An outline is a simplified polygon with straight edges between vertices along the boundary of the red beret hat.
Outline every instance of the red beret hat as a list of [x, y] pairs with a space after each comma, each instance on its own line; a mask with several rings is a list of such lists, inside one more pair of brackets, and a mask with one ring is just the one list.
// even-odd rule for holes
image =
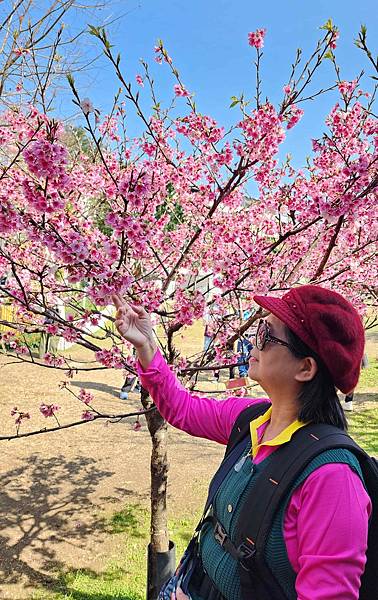
[[289, 328], [293, 332], [319, 356], [327, 368], [335, 385], [341, 392], [346, 393], [354, 389], [358, 382], [365, 343], [364, 330], [361, 318], [351, 303], [336, 292], [314, 285], [304, 285], [291, 290], [280, 298], [268, 296], [254, 296], [255, 302], [273, 314], [286, 324]]

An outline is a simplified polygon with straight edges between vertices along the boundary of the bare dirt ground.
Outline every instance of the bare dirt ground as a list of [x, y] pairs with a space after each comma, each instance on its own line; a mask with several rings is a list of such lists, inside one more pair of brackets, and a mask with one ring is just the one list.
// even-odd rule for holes
[[[132, 428], [133, 420], [117, 424], [106, 426], [101, 422], [89, 423], [72, 429], [0, 443], [1, 462], [0, 515], [0, 598], [22, 599], [31, 597], [31, 590], [36, 584], [46, 582], [56, 569], [73, 567], [100, 570], [109, 554], [114, 551], [114, 542], [106, 534], [103, 517], [130, 504], [149, 505], [149, 478], [150, 438], [144, 422], [141, 432], [134, 432]], [[3, 366], [10, 360], [0, 355], [0, 405], [3, 418], [0, 434], [11, 434], [15, 431], [10, 411], [14, 406], [31, 413], [32, 419], [23, 425], [22, 432], [54, 424], [52, 419], [47, 420], [39, 414], [38, 407], [41, 402], [56, 403], [61, 406], [62, 423], [79, 419], [83, 405], [58, 386], [65, 374], [51, 369], [20, 363]], [[219, 462], [224, 449], [211, 442], [196, 439], [170, 428], [169, 454], [171, 463], [169, 482], [169, 503], [173, 511], [193, 512], [202, 504], [206, 491], [206, 484]], [[122, 372], [114, 370], [102, 370], [77, 374], [72, 383], [72, 389], [83, 387], [95, 394], [97, 409], [109, 412], [125, 412], [140, 408], [138, 396], [134, 393], [128, 401], [118, 400], [119, 389], [122, 384]], [[356, 397], [366, 403], [372, 398], [371, 394]], [[211, 383], [211, 390], [218, 386]]]
[[[48, 580], [50, 574], [60, 567], [101, 568], [110, 551], [107, 544], [114, 544], [104, 530], [103, 516], [120, 509], [126, 504], [140, 503], [148, 506], [149, 488], [150, 439], [144, 420], [142, 430], [133, 432], [133, 419], [106, 427], [102, 422], [89, 423], [72, 429], [0, 443], [1, 462], [0, 515], [0, 598], [29, 598], [31, 593], [29, 586]], [[4, 421], [1, 427], [1, 435], [14, 433], [13, 417], [7, 417], [14, 406], [31, 413], [32, 419], [23, 425], [22, 432], [53, 424], [53, 419], [45, 419], [38, 411], [40, 402], [55, 403], [61, 406], [62, 423], [80, 418], [83, 405], [58, 387], [64, 373], [27, 364], [14, 364], [0, 368], [0, 406]], [[193, 438], [170, 427], [169, 453], [171, 464], [169, 483], [169, 499], [172, 509], [186, 512], [196, 510], [206, 489], [205, 483], [218, 464], [224, 449], [213, 443]], [[82, 387], [95, 393], [95, 406], [107, 412], [128, 412], [141, 407], [137, 396], [133, 393], [128, 401], [119, 400], [118, 395], [122, 380], [121, 371], [106, 370], [78, 374], [72, 384], [73, 389]], [[5, 357], [0, 357], [0, 365], [6, 362]], [[188, 481], [194, 480], [188, 491]]]

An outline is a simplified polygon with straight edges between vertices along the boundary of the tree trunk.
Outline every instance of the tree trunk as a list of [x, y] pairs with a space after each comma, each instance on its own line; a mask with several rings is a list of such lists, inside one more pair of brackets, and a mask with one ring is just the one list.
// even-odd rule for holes
[[[151, 436], [152, 446], [150, 469], [151, 473], [151, 516], [150, 543], [148, 553], [148, 566], [147, 599], [154, 600], [157, 596], [161, 586], [174, 572], [174, 545], [169, 542], [166, 499], [167, 491], [167, 481], [169, 466], [167, 454], [167, 423], [157, 410], [146, 414], [147, 425]], [[148, 392], [142, 387], [141, 398], [144, 409], [150, 406]]]
[[151, 541], [152, 549], [156, 552], [168, 552], [169, 540], [167, 521], [167, 508], [166, 504], [167, 484], [167, 480], [169, 467], [167, 453], [167, 423], [157, 411], [148, 415], [148, 425], [152, 442], [151, 462], [150, 466], [151, 474]]

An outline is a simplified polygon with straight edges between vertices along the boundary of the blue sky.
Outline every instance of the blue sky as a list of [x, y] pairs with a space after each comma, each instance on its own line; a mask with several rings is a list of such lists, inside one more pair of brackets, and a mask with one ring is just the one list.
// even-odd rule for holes
[[[277, 106], [282, 96], [282, 88], [288, 78], [297, 47], [301, 47], [306, 58], [322, 34], [319, 28], [329, 17], [339, 27], [340, 36], [336, 53], [343, 79], [352, 79], [364, 68], [368, 76], [372, 71], [366, 58], [354, 44], [361, 22], [368, 26], [368, 39], [374, 54], [378, 48], [374, 44], [378, 22], [378, 14], [374, 0], [362, 0], [355, 2], [348, 0], [319, 0], [312, 2], [296, 0], [261, 2], [242, 0], [235, 1], [225, 0], [112, 0], [104, 10], [86, 18], [90, 22], [122, 15], [111, 27], [111, 39], [116, 51], [121, 51], [123, 70], [128, 80], [134, 81], [137, 73], [141, 72], [138, 60], [143, 57], [150, 63], [157, 85], [158, 94], [164, 103], [170, 101], [174, 82], [168, 74], [167, 65], [159, 66], [154, 61], [153, 47], [159, 37], [163, 40], [188, 89], [194, 92], [199, 111], [212, 116], [226, 127], [238, 119], [237, 109], [229, 109], [230, 97], [243, 92], [251, 98], [255, 93], [254, 49], [248, 46], [247, 34], [259, 27], [265, 27], [267, 31], [262, 66], [263, 92]], [[283, 147], [283, 153], [290, 152], [297, 166], [303, 163], [311, 147], [311, 138], [320, 136], [324, 128], [324, 119], [336, 100], [336, 93], [330, 93], [302, 106], [306, 113], [299, 125], [289, 132]], [[87, 96], [105, 113], [118, 86], [109, 64], [102, 60], [89, 74], [76, 78], [83, 97]], [[326, 61], [314, 81], [312, 91], [332, 84], [335, 77], [330, 62]], [[138, 131], [135, 114], [130, 110], [128, 114], [130, 135]], [[93, 40], [89, 40], [87, 53], [94, 53]], [[145, 106], [150, 106], [147, 91], [143, 90]], [[370, 90], [372, 82], [365, 76], [365, 88]], [[70, 23], [77, 27], [83, 23]]]

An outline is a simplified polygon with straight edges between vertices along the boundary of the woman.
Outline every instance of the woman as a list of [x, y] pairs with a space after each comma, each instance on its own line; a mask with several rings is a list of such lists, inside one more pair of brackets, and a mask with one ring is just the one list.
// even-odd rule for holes
[[[364, 332], [360, 317], [351, 304], [338, 294], [317, 286], [302, 286], [290, 291], [281, 298], [255, 296], [254, 301], [270, 313], [265, 320], [260, 320], [249, 362], [249, 377], [259, 383], [268, 395], [271, 406], [267, 412], [251, 423], [251, 443], [248, 457], [240, 459], [220, 487], [214, 501], [214, 510], [231, 538], [247, 489], [254, 485], [254, 471], [261, 472], [271, 456], [283, 444], [289, 443], [295, 432], [308, 423], [326, 423], [345, 429], [346, 421], [336, 393], [336, 387], [345, 394], [357, 385], [364, 346]], [[293, 490], [286, 506], [282, 531], [288, 559], [286, 570], [292, 571], [292, 588], [286, 595], [301, 600], [354, 600], [358, 598], [361, 576], [365, 566], [369, 516], [371, 512], [371, 503], [360, 474], [347, 459], [343, 462], [330, 462], [316, 468]], [[114, 297], [117, 310], [116, 326], [123, 337], [133, 343], [137, 351], [141, 384], [149, 391], [159, 410], [169, 423], [191, 434], [226, 444], [235, 421], [243, 410], [262, 399], [229, 398], [221, 402], [192, 395], [182, 387], [156, 348], [149, 317], [142, 307], [126, 305], [119, 297]], [[241, 591], [237, 561], [217, 543], [211, 523], [204, 523], [200, 536], [199, 553], [205, 575], [226, 600], [239, 600]], [[205, 600], [194, 581], [189, 587], [188, 597], [197, 600]]]

